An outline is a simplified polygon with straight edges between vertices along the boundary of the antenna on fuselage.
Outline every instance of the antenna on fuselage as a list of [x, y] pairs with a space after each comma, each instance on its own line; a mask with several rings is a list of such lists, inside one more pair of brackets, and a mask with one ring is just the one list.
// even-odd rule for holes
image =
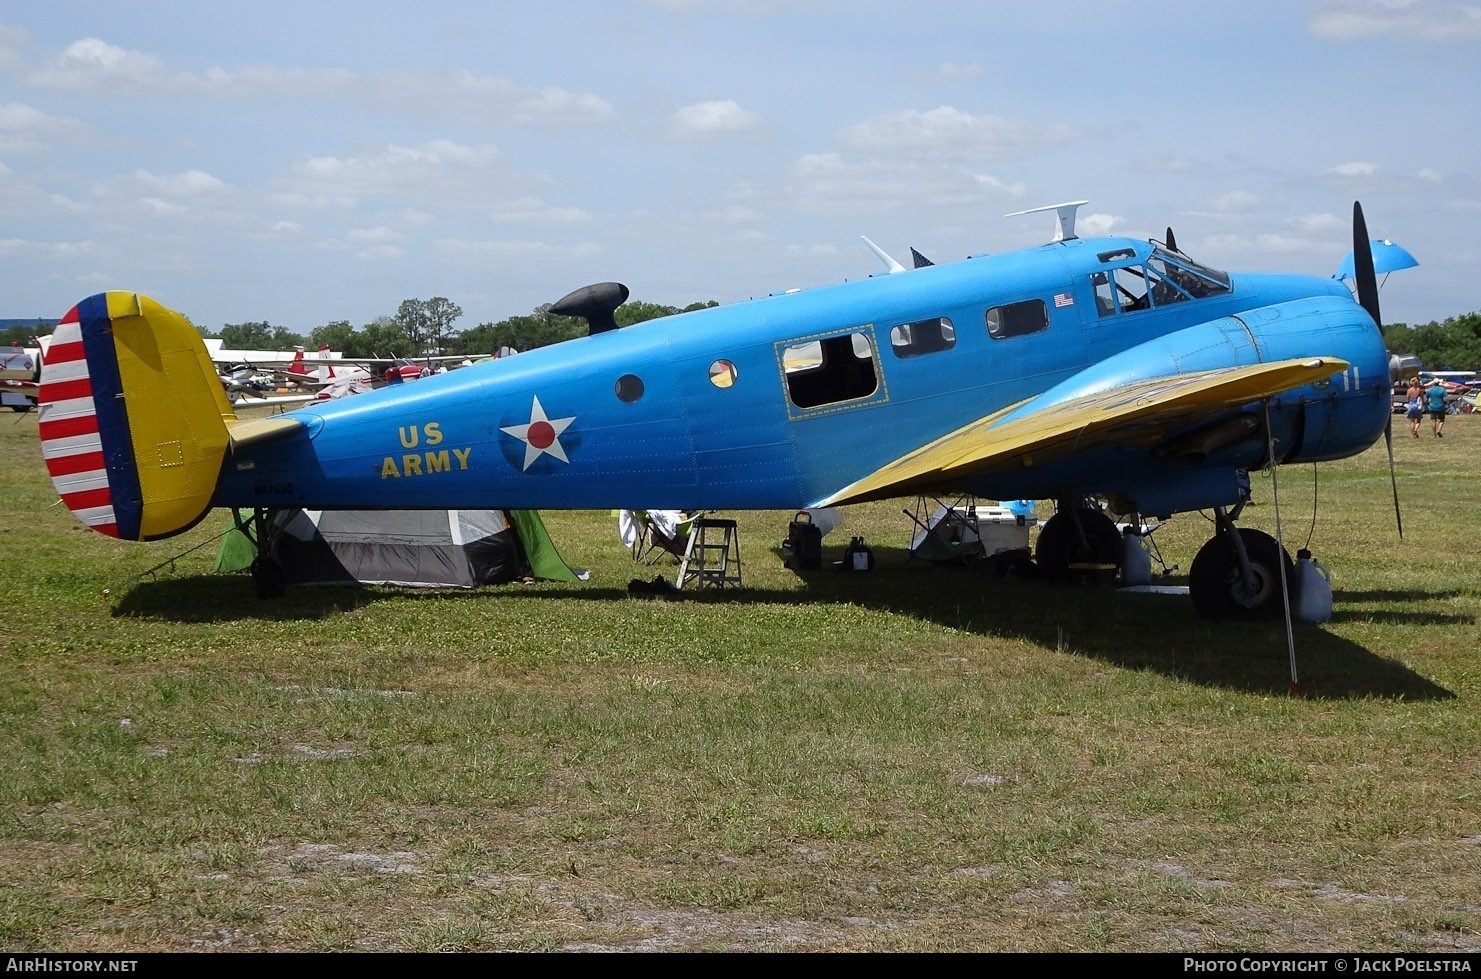
[[1004, 217], [1018, 216], [1048, 211], [1057, 211], [1058, 225], [1056, 233], [1052, 241], [1062, 241], [1076, 238], [1075, 229], [1076, 213], [1079, 207], [1089, 202], [1085, 200], [1074, 201], [1048, 205], [1010, 213]]
[[866, 244], [886, 266], [887, 270], [891, 273], [901, 272], [906, 271], [905, 267], [886, 252], [866, 236], [862, 235], [860, 237]]

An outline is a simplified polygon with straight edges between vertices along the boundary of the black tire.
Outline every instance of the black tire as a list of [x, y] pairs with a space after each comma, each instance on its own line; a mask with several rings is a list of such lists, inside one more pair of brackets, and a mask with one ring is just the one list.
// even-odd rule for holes
[[[1122, 535], [1113, 520], [1102, 511], [1092, 507], [1080, 507], [1077, 511], [1089, 548], [1082, 548], [1070, 511], [1059, 511], [1049, 518], [1038, 534], [1035, 550], [1036, 563], [1043, 577], [1050, 582], [1062, 583], [1071, 579], [1071, 564], [1091, 564], [1114, 565], [1118, 573], [1124, 556]], [[1113, 580], [1116, 575], [1108, 573], [1107, 578]]]
[[259, 599], [275, 598], [286, 594], [287, 584], [286, 572], [280, 563], [272, 557], [260, 556], [253, 560], [250, 570]]
[[[1239, 533], [1257, 583], [1254, 593], [1250, 593], [1243, 582], [1235, 549], [1227, 535], [1221, 533], [1210, 539], [1199, 551], [1190, 567], [1189, 578], [1190, 595], [1196, 611], [1205, 618], [1220, 620], [1259, 621], [1275, 618], [1283, 614], [1285, 603], [1281, 593], [1282, 580], [1288, 589], [1294, 589], [1294, 566], [1290, 557], [1270, 535], [1252, 529], [1238, 528]], [[1280, 568], [1284, 563], [1284, 579]]]

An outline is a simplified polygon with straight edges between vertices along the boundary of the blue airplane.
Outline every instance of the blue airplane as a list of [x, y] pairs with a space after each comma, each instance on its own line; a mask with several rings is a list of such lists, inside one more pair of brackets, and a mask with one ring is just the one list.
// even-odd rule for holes
[[[1189, 592], [1198, 612], [1215, 619], [1278, 616], [1291, 559], [1271, 536], [1235, 523], [1250, 494], [1249, 472], [1269, 465], [1348, 458], [1389, 436], [1391, 381], [1370, 245], [1360, 205], [1354, 204], [1353, 292], [1342, 278], [1270, 273], [1230, 274], [1197, 262], [1167, 242], [1076, 236], [1076, 201], [1033, 210], [1058, 213], [1057, 234], [1040, 247], [937, 264], [912, 250], [912, 268], [885, 257], [887, 270], [859, 280], [706, 308], [617, 329], [613, 312], [629, 295], [620, 283], [599, 283], [570, 293], [551, 310], [588, 319], [589, 336], [257, 420], [236, 417], [196, 330], [183, 316], [142, 295], [115, 290], [86, 298], [59, 322], [40, 382], [40, 429], [46, 465], [64, 502], [87, 526], [125, 540], [151, 540], [181, 533], [219, 506], [264, 514], [275, 509], [443, 508], [797, 510], [932, 493], [1056, 501], [1037, 538], [1035, 559], [1046, 578], [1064, 581], [1074, 567], [1120, 565], [1125, 545], [1111, 514], [1165, 518], [1183, 511], [1212, 510], [1216, 530], [1190, 567]], [[282, 574], [258, 568], [258, 592], [269, 594]]]

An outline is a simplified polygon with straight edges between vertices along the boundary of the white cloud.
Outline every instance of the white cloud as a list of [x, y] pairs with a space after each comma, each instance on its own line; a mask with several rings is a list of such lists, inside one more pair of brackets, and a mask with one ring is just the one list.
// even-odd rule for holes
[[595, 94], [568, 91], [556, 86], [530, 86], [471, 71], [397, 71], [359, 75], [342, 68], [251, 66], [240, 68], [213, 67], [201, 73], [172, 70], [156, 55], [123, 48], [91, 36], [73, 43], [43, 67], [31, 73], [29, 82], [38, 87], [82, 94], [117, 95], [145, 92], [182, 94], [215, 99], [285, 99], [353, 102], [369, 107], [484, 123], [546, 126], [600, 123], [614, 115], [610, 103]]
[[140, 203], [147, 209], [160, 216], [169, 217], [182, 215], [187, 213], [187, 209], [181, 205], [154, 197], [145, 197], [140, 199]]
[[1424, 43], [1447, 42], [1473, 42], [1481, 39], [1481, 5], [1470, 3], [1444, 3], [1425, 0], [1368, 0], [1368, 2], [1349, 2], [1329, 4], [1313, 10], [1307, 20], [1313, 36], [1327, 40], [1343, 42], [1382, 38]]
[[29, 80], [33, 85], [84, 94], [90, 93], [119, 95], [127, 91], [164, 88], [173, 85], [174, 77], [156, 56], [122, 48], [92, 37], [75, 41], [43, 67], [33, 72]]
[[22, 50], [30, 41], [30, 35], [22, 29], [0, 21], [0, 71], [10, 71], [19, 69], [25, 62]]
[[1021, 182], [1008, 183], [988, 174], [974, 174], [973, 178], [980, 185], [1000, 192], [1010, 197], [1022, 197], [1026, 192], [1026, 185]]
[[96, 182], [91, 188], [92, 210], [95, 218], [103, 218], [119, 207], [126, 210], [141, 206], [157, 216], [175, 217], [187, 214], [222, 213], [217, 209], [231, 197], [231, 188], [218, 178], [199, 170], [190, 170], [169, 174], [160, 174], [138, 168], [132, 173]]
[[1078, 216], [1076, 223], [1076, 233], [1082, 237], [1104, 236], [1114, 234], [1122, 219], [1113, 215], [1102, 212], [1095, 212]]
[[1248, 212], [1256, 208], [1259, 204], [1259, 198], [1251, 192], [1240, 190], [1226, 193], [1216, 198], [1208, 204], [1212, 211], [1222, 213]]
[[141, 170], [134, 172], [134, 179], [141, 184], [173, 197], [193, 197], [220, 192], [229, 189], [225, 183], [212, 175], [198, 170], [190, 170], [170, 175], [158, 175]]
[[757, 130], [761, 124], [761, 117], [755, 113], [744, 109], [733, 100], [712, 100], [696, 103], [676, 110], [671, 118], [675, 128], [679, 133], [699, 135], [743, 133]]
[[589, 211], [575, 207], [554, 207], [536, 198], [523, 198], [505, 201], [489, 211], [489, 217], [495, 221], [507, 224], [538, 227], [589, 225], [594, 220]]
[[57, 140], [76, 140], [86, 132], [86, 127], [78, 121], [48, 114], [23, 103], [12, 102], [0, 105], [0, 149], [7, 153], [35, 152], [52, 148]]
[[1350, 231], [1351, 224], [1349, 220], [1330, 213], [1312, 213], [1298, 216], [1291, 219], [1291, 225], [1302, 232], [1325, 236], [1330, 236], [1335, 233], [1339, 235]]
[[1353, 178], [1371, 177], [1379, 171], [1379, 167], [1371, 162], [1359, 161], [1353, 161], [1330, 168], [1326, 174], [1340, 177]]
[[926, 156], [979, 159], [1019, 155], [1071, 140], [1074, 134], [1067, 126], [1045, 125], [1012, 120], [990, 115], [975, 115], [947, 105], [925, 111], [909, 110], [868, 120], [849, 128], [840, 137], [844, 146], [874, 153], [912, 153]]
[[405, 236], [385, 226], [352, 229], [347, 232], [346, 239], [354, 244], [363, 245], [397, 243], [405, 240]]
[[956, 81], [977, 79], [983, 75], [983, 68], [978, 63], [962, 64], [951, 62], [945, 62], [938, 66], [937, 73], [941, 78]]
[[287, 206], [314, 208], [352, 208], [366, 201], [385, 206], [402, 206], [412, 202], [421, 210], [436, 204], [486, 210], [529, 184], [543, 182], [542, 178], [508, 169], [502, 152], [492, 146], [470, 146], [446, 140], [436, 140], [414, 146], [390, 145], [376, 152], [348, 157], [324, 156], [307, 159], [274, 183], [273, 196]]

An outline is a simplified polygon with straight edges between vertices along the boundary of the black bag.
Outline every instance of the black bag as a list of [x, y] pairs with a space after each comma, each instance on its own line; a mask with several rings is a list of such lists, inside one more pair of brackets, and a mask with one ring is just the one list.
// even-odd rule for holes
[[820, 528], [812, 522], [811, 515], [806, 511], [798, 511], [794, 520], [789, 523], [786, 549], [790, 551], [790, 555], [784, 562], [785, 566], [794, 570], [818, 570], [822, 567], [821, 548], [822, 535]]
[[844, 554], [842, 561], [837, 563], [841, 571], [872, 571], [874, 567], [874, 556], [872, 551], [865, 543], [862, 537], [856, 535], [851, 540]]

